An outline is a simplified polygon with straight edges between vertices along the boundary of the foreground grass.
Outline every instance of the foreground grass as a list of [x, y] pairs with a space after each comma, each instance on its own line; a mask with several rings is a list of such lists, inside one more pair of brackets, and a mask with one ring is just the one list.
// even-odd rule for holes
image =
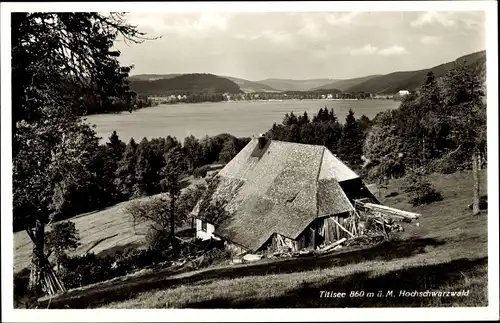
[[[102, 306], [108, 308], [185, 308], [326, 307], [421, 306], [487, 306], [487, 212], [479, 216], [471, 216], [467, 206], [471, 201], [472, 176], [468, 171], [449, 175], [433, 175], [429, 178], [444, 197], [443, 201], [420, 207], [413, 208], [406, 202], [407, 196], [399, 192], [400, 181], [394, 181], [385, 189], [381, 190], [381, 200], [384, 204], [422, 213], [418, 227], [414, 224], [407, 225], [404, 232], [395, 241], [380, 248], [372, 248], [372, 254], [360, 253], [357, 262], [334, 262], [329, 266], [322, 265], [308, 270], [264, 275], [255, 275], [249, 272], [247, 277], [229, 278], [222, 276], [174, 286], [170, 288], [140, 293], [127, 300], [112, 303]], [[451, 291], [469, 290], [467, 297], [399, 297], [400, 291]], [[351, 291], [377, 292], [382, 291], [384, 296], [389, 290], [393, 292], [394, 297], [348, 297]], [[346, 298], [320, 298], [320, 291], [347, 292]], [[383, 197], [393, 192], [399, 193], [389, 198]], [[486, 180], [482, 191], [486, 192]], [[486, 179], [486, 171], [481, 178]]]
[[[246, 308], [329, 307], [418, 306], [487, 306], [487, 269], [485, 259], [475, 260], [459, 260], [448, 263], [413, 267], [395, 262], [373, 262], [335, 268], [314, 270], [296, 273], [204, 281], [191, 285], [182, 285], [172, 289], [147, 292], [127, 301], [112, 303], [104, 307], [121, 309], [136, 308]], [[416, 298], [398, 296], [401, 290], [411, 292], [416, 291], [451, 291], [469, 290], [468, 297], [438, 297]], [[350, 291], [364, 291], [365, 293], [383, 291], [383, 297], [349, 297]], [[320, 298], [321, 291], [344, 292], [346, 298]], [[390, 290], [395, 297], [385, 297]], [[457, 267], [462, 267], [458, 272], [452, 271]]]

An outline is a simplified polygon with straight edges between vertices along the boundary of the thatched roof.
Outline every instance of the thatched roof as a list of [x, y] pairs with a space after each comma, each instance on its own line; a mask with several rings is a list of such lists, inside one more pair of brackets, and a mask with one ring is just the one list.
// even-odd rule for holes
[[294, 240], [318, 217], [353, 211], [353, 207], [339, 185], [340, 181], [359, 177], [323, 146], [310, 145], [275, 141], [268, 141], [261, 149], [257, 139], [252, 139], [219, 173], [220, 183], [215, 195], [229, 200], [228, 209], [232, 214], [231, 218], [216, 229], [215, 234], [255, 251], [269, 239], [273, 233], [278, 233]]

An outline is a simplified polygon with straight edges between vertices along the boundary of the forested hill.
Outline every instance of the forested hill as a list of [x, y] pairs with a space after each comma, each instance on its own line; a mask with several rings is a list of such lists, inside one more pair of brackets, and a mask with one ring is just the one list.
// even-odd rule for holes
[[432, 71], [437, 79], [445, 75], [447, 71], [451, 70], [455, 65], [456, 61], [462, 62], [466, 61], [468, 65], [476, 65], [480, 59], [485, 59], [486, 55], [485, 51], [478, 52], [463, 56], [454, 61], [439, 65], [428, 69], [413, 71], [396, 72], [369, 79], [369, 80], [353, 86], [345, 90], [347, 92], [364, 92], [382, 94], [394, 94], [401, 90], [416, 90], [424, 81], [428, 72]]
[[133, 91], [140, 95], [159, 95], [182, 94], [213, 93], [240, 93], [242, 92], [239, 86], [234, 82], [228, 79], [211, 74], [184, 74], [175, 77], [152, 80], [139, 80], [132, 78], [130, 80], [130, 86]]
[[278, 79], [275, 78], [271, 79], [267, 79], [255, 82], [258, 83], [267, 85], [277, 90], [282, 91], [310, 91], [324, 85], [332, 83], [339, 80], [331, 79], [308, 79], [304, 80], [282, 79]]
[[349, 79], [337, 80], [331, 83], [324, 85], [320, 86], [312, 90], [322, 90], [337, 89], [341, 91], [344, 91], [349, 88], [369, 80], [378, 77], [382, 75], [370, 75], [372, 76], [367, 76]]
[[137, 75], [129, 76], [129, 80], [132, 81], [153, 81], [161, 79], [168, 79], [173, 78], [177, 76], [184, 75], [182, 74], [139, 74]]
[[245, 92], [245, 93], [264, 92], [280, 92], [268, 85], [247, 80], [239, 78], [223, 76], [225, 77], [236, 83], [240, 86], [241, 90]]

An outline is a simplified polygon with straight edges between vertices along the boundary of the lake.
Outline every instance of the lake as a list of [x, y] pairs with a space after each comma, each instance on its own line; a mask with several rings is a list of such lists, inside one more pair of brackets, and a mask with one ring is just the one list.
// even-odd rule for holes
[[342, 123], [351, 107], [357, 119], [363, 114], [371, 119], [379, 112], [399, 107], [400, 102], [391, 100], [286, 100], [269, 102], [253, 101], [247, 101], [162, 105], [142, 109], [129, 113], [93, 115], [86, 118], [88, 122], [96, 125], [95, 130], [102, 141], [107, 141], [111, 133], [116, 130], [121, 140], [127, 142], [133, 137], [138, 143], [144, 137], [150, 138], [174, 136], [182, 141], [191, 134], [198, 138], [208, 135], [212, 136], [222, 133], [228, 133], [238, 137], [250, 137], [269, 130], [274, 122], [281, 123], [285, 113], [303, 114], [305, 110], [311, 118], [321, 108], [326, 106], [329, 111], [332, 107], [335, 113]]

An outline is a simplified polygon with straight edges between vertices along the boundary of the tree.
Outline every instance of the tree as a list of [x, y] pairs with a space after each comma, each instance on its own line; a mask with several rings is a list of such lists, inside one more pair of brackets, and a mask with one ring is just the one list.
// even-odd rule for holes
[[304, 112], [303, 116], [299, 116], [298, 118], [298, 122], [299, 126], [301, 126], [305, 124], [307, 124], [311, 121], [310, 120], [308, 116], [307, 112]]
[[369, 118], [365, 115], [362, 115], [357, 121], [360, 129], [365, 135], [369, 130], [371, 126], [371, 122]]
[[466, 150], [471, 158], [474, 179], [473, 196], [473, 215], [479, 214], [480, 191], [480, 178], [479, 173], [481, 156], [485, 156], [487, 136], [486, 129], [486, 109], [484, 88], [483, 84], [484, 80], [480, 79], [481, 69], [475, 71], [470, 68], [464, 63], [457, 63], [456, 67], [448, 72], [444, 77], [443, 94], [446, 112], [453, 112], [449, 117], [451, 126], [451, 135], [458, 147]]
[[191, 218], [191, 227], [194, 227], [194, 217], [190, 217], [190, 215], [193, 210], [198, 202], [203, 196], [207, 188], [206, 181], [196, 184], [195, 186], [191, 186], [185, 189], [180, 196], [178, 202], [178, 209], [181, 214], [186, 218]]
[[[207, 221], [211, 223], [216, 227], [227, 221], [231, 218], [232, 214], [227, 207], [228, 202], [226, 199], [222, 198], [216, 196], [215, 193], [220, 184], [221, 180], [220, 176], [214, 176], [208, 180], [205, 189], [201, 192], [201, 196], [199, 200], [198, 217]], [[232, 192], [236, 195], [236, 190]]]
[[[67, 190], [89, 176], [88, 167], [89, 158], [98, 145], [98, 140], [93, 130], [77, 116], [85, 113], [85, 100], [90, 98], [102, 106], [118, 101], [125, 103], [115, 108], [129, 110], [133, 108], [129, 103], [135, 95], [129, 90], [127, 78], [130, 67], [120, 67], [118, 60], [119, 52], [112, 50], [113, 42], [120, 33], [127, 41], [140, 42], [144, 35], [125, 22], [123, 14], [111, 14], [107, 16], [96, 13], [13, 13], [11, 17], [12, 67], [12, 105], [14, 221], [28, 223], [27, 231], [33, 242], [33, 253], [29, 288], [35, 290], [45, 282], [51, 281], [46, 270], [46, 260], [44, 256], [45, 225], [51, 218], [65, 196]], [[46, 292], [54, 293], [53, 284], [48, 283]]]
[[113, 132], [109, 138], [109, 142], [106, 143], [107, 150], [111, 158], [113, 165], [118, 165], [118, 163], [122, 157], [126, 147], [126, 144], [122, 141], [119, 138], [116, 131], [113, 131]]
[[342, 160], [343, 160], [352, 167], [360, 166], [361, 161], [363, 142], [363, 135], [358, 123], [354, 117], [354, 113], [351, 108], [346, 118], [346, 121], [342, 128], [342, 134], [340, 138], [339, 145], [339, 153]]
[[185, 156], [180, 148], [172, 148], [165, 156], [166, 163], [162, 171], [163, 178], [161, 184], [163, 189], [168, 195], [170, 203], [168, 212], [170, 217], [170, 238], [173, 252], [176, 253], [176, 248], [175, 229], [177, 201], [181, 193], [181, 180], [185, 173], [187, 168]]
[[135, 168], [137, 183], [135, 184], [133, 196], [137, 197], [138, 196], [147, 195], [155, 193], [159, 187], [161, 178], [160, 171], [164, 164], [157, 159], [162, 158], [161, 155], [157, 156], [151, 145], [147, 138], [143, 138], [138, 147], [136, 152], [137, 158], [137, 162]]
[[200, 166], [200, 165], [202, 158], [202, 149], [199, 141], [200, 140], [196, 139], [192, 134], [184, 139], [184, 143], [183, 146], [186, 156], [187, 156], [189, 165], [188, 166], [190, 171], [193, 171], [196, 167]]
[[120, 161], [117, 166], [115, 184], [119, 193], [127, 199], [133, 196], [135, 186], [137, 182], [136, 173], [137, 155], [136, 153], [138, 146], [134, 139], [132, 137], [127, 145]]
[[78, 231], [75, 226], [74, 222], [68, 221], [55, 223], [53, 227], [47, 234], [45, 238], [46, 247], [49, 252], [46, 257], [48, 259], [51, 254], [54, 254], [55, 256], [58, 269], [60, 268], [60, 265], [67, 251], [75, 250], [80, 244]]
[[236, 155], [238, 152], [237, 146], [236, 139], [230, 139], [225, 142], [219, 155], [219, 161], [223, 163], [227, 163], [233, 159]]

